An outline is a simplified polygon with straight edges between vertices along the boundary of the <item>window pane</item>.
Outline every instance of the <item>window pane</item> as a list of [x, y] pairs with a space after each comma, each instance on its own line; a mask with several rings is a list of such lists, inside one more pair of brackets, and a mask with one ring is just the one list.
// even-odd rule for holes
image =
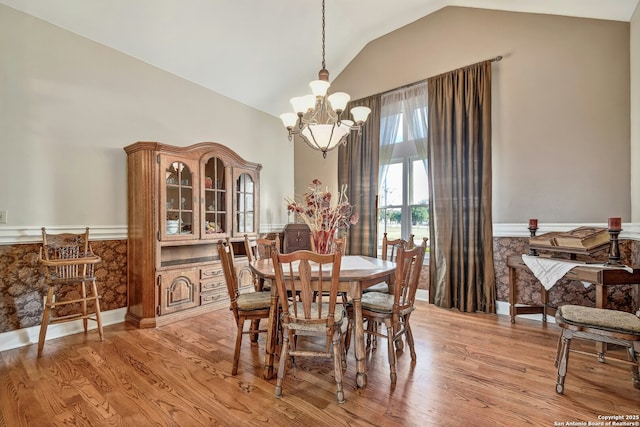
[[386, 231], [388, 239], [393, 240], [397, 239], [401, 237], [401, 208], [384, 208], [378, 210], [378, 241], [377, 243], [378, 249], [379, 254], [382, 243], [383, 235]]
[[[412, 232], [415, 236], [420, 236], [420, 231], [428, 226], [429, 218], [428, 207], [424, 206], [412, 206], [411, 210]], [[428, 236], [428, 228], [426, 231]]]
[[412, 175], [411, 179], [412, 185], [412, 195], [410, 203], [415, 204], [426, 204], [429, 199], [429, 190], [427, 174], [425, 169], [424, 164], [420, 159], [412, 162]]
[[387, 170], [386, 177], [383, 183], [383, 187], [381, 190], [379, 204], [381, 206], [402, 205], [402, 183], [403, 167], [402, 163], [395, 163], [389, 165]]

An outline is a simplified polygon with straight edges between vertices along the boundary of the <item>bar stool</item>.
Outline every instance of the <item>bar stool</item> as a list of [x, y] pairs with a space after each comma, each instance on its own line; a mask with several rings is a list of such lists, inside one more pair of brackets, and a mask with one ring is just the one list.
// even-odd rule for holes
[[[99, 294], [97, 290], [95, 272], [95, 265], [101, 262], [101, 258], [93, 254], [89, 241], [89, 227], [84, 233], [78, 234], [65, 233], [61, 234], [47, 234], [45, 227], [42, 227], [43, 246], [40, 250], [39, 261], [47, 268], [46, 279], [48, 291], [45, 303], [39, 336], [37, 357], [41, 357], [48, 325], [82, 319], [85, 333], [87, 333], [88, 320], [92, 320], [97, 322], [99, 336], [101, 341], [103, 340], [103, 331], [100, 314]], [[57, 302], [55, 292], [64, 286], [79, 286], [80, 296]], [[59, 307], [79, 303], [82, 312], [52, 317], [52, 310], [59, 310]], [[93, 312], [88, 312], [88, 306], [91, 302], [95, 308]], [[87, 283], [91, 288], [91, 295], [87, 295]]]

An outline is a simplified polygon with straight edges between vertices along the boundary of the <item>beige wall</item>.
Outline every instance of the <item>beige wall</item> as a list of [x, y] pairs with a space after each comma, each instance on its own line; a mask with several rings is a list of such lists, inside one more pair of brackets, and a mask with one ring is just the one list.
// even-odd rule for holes
[[303, 194], [307, 191], [307, 187], [314, 179], [318, 179], [325, 185], [334, 191], [338, 189], [337, 178], [337, 166], [338, 150], [337, 148], [327, 153], [326, 159], [322, 157], [322, 152], [311, 149], [300, 139], [295, 139], [295, 154], [294, 159], [295, 165], [295, 191], [297, 199], [302, 200]]
[[[558, 223], [605, 222], [608, 216], [621, 216], [625, 222], [630, 220], [629, 23], [454, 7], [447, 7], [370, 43], [334, 81], [331, 91], [343, 90], [351, 94], [354, 99], [385, 91], [501, 54], [505, 59], [493, 65], [493, 218], [495, 223], [521, 223], [534, 216], [542, 221]], [[302, 164], [297, 160], [305, 157], [296, 153], [296, 189], [304, 188], [305, 182], [299, 181], [298, 168], [304, 167], [304, 179], [331, 169], [327, 162], [314, 161]]]
[[126, 158], [123, 147], [140, 140], [161, 142], [182, 146], [205, 141], [212, 141], [226, 145], [248, 160], [262, 163], [261, 184], [261, 220], [264, 225], [286, 223], [286, 210], [283, 197], [293, 192], [293, 146], [287, 143], [279, 119], [263, 113], [116, 51], [5, 6], [0, 5], [0, 196], [0, 209], [8, 209], [9, 226], [74, 225], [126, 225]]
[[630, 68], [631, 72], [630, 85], [631, 100], [630, 104], [631, 114], [631, 197], [632, 222], [636, 223], [640, 221], [640, 3], [637, 7], [630, 23]]

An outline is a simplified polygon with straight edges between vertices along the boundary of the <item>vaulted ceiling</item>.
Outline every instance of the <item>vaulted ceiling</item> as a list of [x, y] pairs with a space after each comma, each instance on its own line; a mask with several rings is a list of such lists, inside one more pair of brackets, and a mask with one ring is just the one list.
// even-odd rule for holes
[[[4, 4], [127, 54], [245, 104], [274, 115], [290, 110], [288, 100], [291, 96], [308, 93], [307, 82], [316, 78], [321, 65], [321, 0], [0, 0]], [[446, 6], [457, 6], [625, 21], [630, 20], [640, 0], [326, 0], [326, 64], [333, 80], [369, 42]]]

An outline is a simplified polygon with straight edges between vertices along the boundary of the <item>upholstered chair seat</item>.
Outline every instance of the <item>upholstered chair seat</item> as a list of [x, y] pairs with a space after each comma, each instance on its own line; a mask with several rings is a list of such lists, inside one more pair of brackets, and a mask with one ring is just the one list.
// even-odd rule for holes
[[607, 356], [607, 358], [631, 365], [632, 382], [635, 388], [640, 389], [640, 380], [638, 358], [640, 351], [640, 312], [636, 314], [614, 310], [573, 305], [565, 305], [558, 308], [556, 315], [556, 322], [562, 330], [558, 343], [555, 362], [558, 372], [556, 387], [557, 394], [564, 394], [564, 385], [568, 367], [569, 352], [586, 353], [569, 348], [573, 338], [588, 340], [600, 343], [601, 348], [598, 353], [594, 352], [600, 362], [605, 362], [605, 354], [606, 344], [613, 344], [625, 348], [627, 352], [627, 360]]
[[[378, 292], [370, 292], [363, 295], [361, 300], [362, 308], [368, 310], [380, 313], [393, 313], [394, 307], [394, 296], [393, 294]], [[406, 315], [415, 309], [414, 305], [409, 307], [406, 307], [398, 311], [398, 315]]]

